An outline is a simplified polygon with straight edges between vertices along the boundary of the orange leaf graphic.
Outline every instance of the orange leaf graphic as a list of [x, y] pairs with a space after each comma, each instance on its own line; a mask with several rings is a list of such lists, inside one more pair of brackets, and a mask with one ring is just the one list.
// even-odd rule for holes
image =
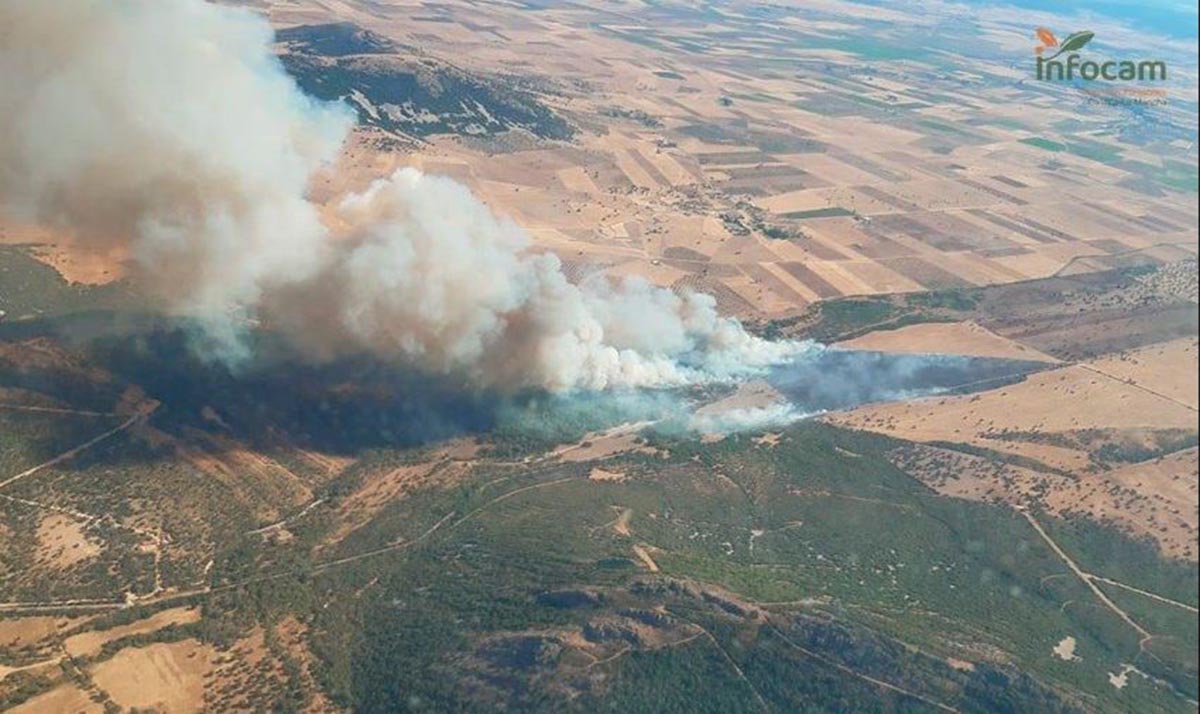
[[1058, 46], [1058, 41], [1054, 34], [1047, 28], [1042, 27], [1036, 29], [1036, 34], [1039, 40], [1046, 46]]

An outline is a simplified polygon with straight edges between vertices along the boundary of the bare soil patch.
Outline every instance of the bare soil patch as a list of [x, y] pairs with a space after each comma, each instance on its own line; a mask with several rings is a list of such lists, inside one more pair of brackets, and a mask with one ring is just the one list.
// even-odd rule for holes
[[[469, 460], [453, 460], [444, 453], [432, 460], [379, 470], [366, 476], [359, 487], [339, 504], [337, 514], [340, 523], [326, 542], [337, 542], [354, 530], [367, 522], [390, 502], [402, 497], [418, 488], [435, 484], [454, 483], [471, 468]], [[454, 452], [465, 454], [470, 450]]]
[[660, 571], [659, 567], [652, 557], [647, 547], [639, 544], [632, 546], [633, 552], [650, 572], [655, 573]]
[[45, 693], [32, 698], [17, 706], [8, 710], [8, 714], [46, 714], [51, 713], [74, 714], [98, 714], [104, 711], [103, 706], [92, 701], [89, 697], [88, 693], [73, 684], [63, 684]]
[[0, 618], [0, 647], [7, 647], [18, 648], [36, 644], [50, 638], [82, 621], [84, 618], [75, 618], [40, 616], [7, 618]]
[[627, 476], [623, 473], [597, 468], [593, 468], [589, 474], [589, 480], [601, 482], [614, 482], [618, 483], [626, 480]]
[[902, 353], [933, 353], [1054, 362], [1059, 360], [1007, 338], [1002, 337], [971, 321], [952, 323], [931, 323], [906, 326], [898, 329], [877, 331], [837, 344], [843, 348]]
[[1075, 637], [1067, 636], [1060, 641], [1053, 649], [1053, 654], [1060, 659], [1064, 661], [1074, 661], [1080, 658], [1075, 654], [1076, 644]]
[[638, 433], [645, 424], [641, 422], [621, 425], [606, 431], [587, 435], [579, 442], [557, 448], [550, 454], [569, 462], [591, 461], [606, 458], [620, 453], [629, 452], [654, 453], [653, 449], [648, 449], [638, 443]]
[[623, 536], [628, 536], [631, 534], [630, 523], [633, 513], [632, 509], [628, 508], [620, 508], [618, 517], [613, 524], [613, 529], [616, 534]]
[[1093, 466], [1087, 452], [1053, 443], [1053, 439], [1014, 441], [1003, 436], [1012, 431], [1046, 435], [1084, 429], [1195, 429], [1195, 412], [1185, 406], [1081, 366], [1072, 366], [1031, 375], [1023, 382], [972, 395], [927, 398], [897, 403], [870, 405], [826, 417], [829, 421], [853, 428], [866, 429], [917, 442], [957, 442], [1029, 458], [1065, 471], [1082, 472]]
[[36, 225], [15, 223], [0, 217], [0, 244], [32, 244], [31, 256], [55, 269], [67, 282], [91, 285], [102, 285], [121, 279], [127, 274], [127, 256], [120, 248], [107, 251], [84, 246], [72, 241], [70, 237]]
[[1178, 339], [1108, 356], [1091, 362], [1089, 366], [1097, 371], [1136, 385], [1196, 408], [1200, 405], [1198, 401], [1200, 358], [1199, 341], [1194, 337]]
[[205, 707], [204, 699], [205, 679], [213, 667], [214, 649], [193, 639], [171, 643], [158, 643], [149, 646], [123, 649], [111, 658], [96, 665], [92, 671], [93, 680], [119, 704], [127, 708], [155, 709], [168, 714], [203, 711]]
[[43, 518], [38, 526], [37, 535], [39, 552], [37, 556], [57, 568], [66, 568], [94, 557], [100, 554], [102, 547], [98, 541], [87, 536], [84, 530], [84, 525], [79, 519], [63, 514], [55, 513]]
[[67, 653], [74, 657], [87, 657], [99, 653], [105, 644], [126, 637], [154, 632], [170, 625], [180, 625], [200, 621], [201, 614], [199, 608], [179, 607], [161, 611], [148, 618], [124, 625], [105, 630], [87, 631], [67, 638], [63, 644]]
[[1164, 556], [1196, 561], [1197, 557], [1196, 538], [1200, 528], [1197, 515], [1197, 449], [1193, 448], [1153, 460], [1103, 472], [1085, 472], [1069, 475], [1050, 473], [995, 461], [945, 448], [914, 444], [892, 453], [894, 463], [939, 493], [958, 498], [1020, 506], [1033, 504], [1055, 515], [1067, 518], [1079, 516], [1114, 525], [1133, 536], [1154, 541]]

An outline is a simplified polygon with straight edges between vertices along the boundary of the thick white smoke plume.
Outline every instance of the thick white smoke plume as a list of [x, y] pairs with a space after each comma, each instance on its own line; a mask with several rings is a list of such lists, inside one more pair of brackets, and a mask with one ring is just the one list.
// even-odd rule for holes
[[129, 244], [135, 259], [158, 287], [192, 310], [218, 311], [237, 301], [252, 303], [275, 282], [309, 278], [323, 260], [328, 238], [314, 207], [304, 197], [309, 175], [337, 152], [353, 118], [341, 107], [315, 104], [298, 91], [268, 50], [272, 29], [253, 15], [194, 0], [0, 0], [0, 198], [9, 210], [70, 230], [78, 240], [96, 244]]
[[0, 202], [5, 210], [69, 230], [79, 242], [127, 246], [142, 274], [180, 310], [217, 324], [234, 306], [261, 317], [315, 356], [367, 351], [439, 372], [463, 373], [479, 384], [503, 388], [536, 387], [558, 390], [671, 385], [728, 378], [784, 360], [801, 346], [760, 340], [716, 312], [713, 299], [703, 295], [680, 296], [638, 280], [570, 284], [553, 255], [529, 253], [522, 229], [495, 216], [461, 184], [405, 169], [340, 202], [333, 211], [345, 229], [335, 238], [305, 194], [312, 173], [335, 156], [353, 121], [345, 107], [315, 103], [300, 92], [271, 53], [272, 29], [253, 13], [194, 0], [0, 0]]

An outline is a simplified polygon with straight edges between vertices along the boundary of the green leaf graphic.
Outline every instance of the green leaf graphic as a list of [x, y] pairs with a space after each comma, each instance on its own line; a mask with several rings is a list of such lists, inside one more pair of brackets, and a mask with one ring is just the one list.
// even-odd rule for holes
[[1067, 52], [1075, 52], [1081, 49], [1091, 41], [1095, 35], [1093, 31], [1080, 31], [1071, 34], [1062, 41], [1057, 52], [1049, 59], [1051, 59]]
[[1077, 51], [1090, 42], [1094, 37], [1094, 33], [1090, 31], [1081, 31], [1070, 35], [1062, 44], [1063, 51]]

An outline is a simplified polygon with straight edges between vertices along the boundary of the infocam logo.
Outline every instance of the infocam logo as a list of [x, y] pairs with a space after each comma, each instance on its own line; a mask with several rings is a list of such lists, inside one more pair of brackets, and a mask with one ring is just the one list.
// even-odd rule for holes
[[[1060, 43], [1052, 31], [1043, 27], [1037, 29], [1035, 33], [1040, 44], [1035, 47], [1037, 79], [1051, 81], [1073, 81], [1078, 78], [1087, 81], [1166, 81], [1167, 69], [1165, 62], [1150, 60], [1135, 61], [1127, 60], [1111, 60], [1099, 61], [1081, 58], [1079, 52], [1094, 39], [1095, 35], [1092, 31], [1079, 31], [1068, 36]], [[1048, 56], [1044, 56], [1049, 51], [1053, 52]]]

